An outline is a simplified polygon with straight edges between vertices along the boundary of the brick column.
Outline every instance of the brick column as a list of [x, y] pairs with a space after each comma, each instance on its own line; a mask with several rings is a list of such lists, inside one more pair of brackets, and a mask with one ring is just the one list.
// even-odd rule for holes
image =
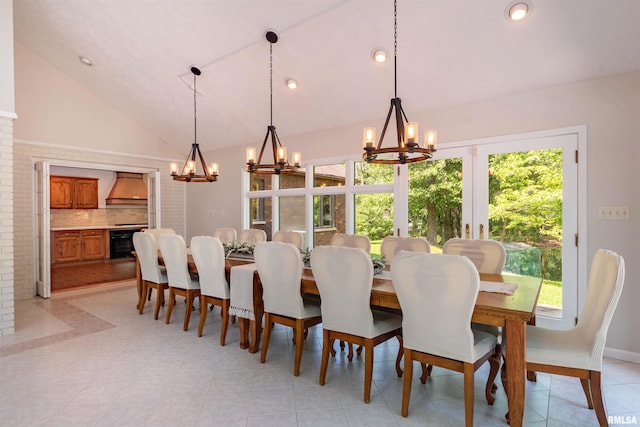
[[0, 115], [0, 336], [9, 335], [15, 333], [14, 286], [14, 242], [13, 219], [13, 119]]

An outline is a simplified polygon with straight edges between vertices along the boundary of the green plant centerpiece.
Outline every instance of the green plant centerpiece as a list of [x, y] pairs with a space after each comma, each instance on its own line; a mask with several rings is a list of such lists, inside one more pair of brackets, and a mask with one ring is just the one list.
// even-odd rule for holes
[[223, 247], [225, 252], [225, 256], [228, 257], [231, 255], [242, 257], [252, 257], [254, 250], [255, 246], [245, 242], [232, 241], [234, 242], [227, 242], [223, 243]]
[[[384, 257], [379, 257], [376, 255], [371, 255], [371, 259], [374, 269], [374, 275], [381, 274], [384, 270], [385, 266], [386, 266]], [[300, 254], [305, 267], [308, 268], [310, 267], [310, 259], [312, 250], [307, 248], [305, 249], [300, 249]]]

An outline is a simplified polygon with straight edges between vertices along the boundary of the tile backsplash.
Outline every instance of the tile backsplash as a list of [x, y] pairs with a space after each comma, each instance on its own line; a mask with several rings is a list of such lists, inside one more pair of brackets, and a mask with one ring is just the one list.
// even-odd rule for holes
[[101, 209], [52, 209], [50, 225], [52, 228], [69, 227], [77, 227], [92, 226], [99, 227], [117, 224], [147, 224], [147, 208], [103, 208]]

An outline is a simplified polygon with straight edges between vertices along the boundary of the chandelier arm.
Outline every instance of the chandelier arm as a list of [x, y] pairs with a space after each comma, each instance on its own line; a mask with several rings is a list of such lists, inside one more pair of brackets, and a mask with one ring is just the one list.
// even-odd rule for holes
[[206, 163], [203, 158], [202, 154], [199, 148], [199, 145], [195, 144], [194, 145], [196, 150], [202, 167], [204, 172], [205, 177], [206, 176], [210, 176]]
[[402, 117], [402, 109], [401, 102], [400, 98], [394, 98], [395, 110], [396, 127], [397, 133], [397, 143], [398, 147], [404, 147], [404, 123]]
[[277, 136], [275, 129], [272, 125], [271, 130], [271, 141], [273, 156], [273, 164], [278, 165], [279, 163], [277, 156], [278, 144]]
[[270, 43], [270, 125], [273, 126], [273, 57], [272, 53], [273, 43]]
[[376, 148], [381, 150], [382, 143], [387, 129], [394, 106], [393, 100], [391, 100], [390, 107], [383, 128], [379, 141]]
[[272, 125], [269, 125], [259, 154], [256, 165], [258, 165], [262, 164], [262, 159], [265, 147], [266, 147], [266, 143], [269, 137], [269, 135], [271, 132]]

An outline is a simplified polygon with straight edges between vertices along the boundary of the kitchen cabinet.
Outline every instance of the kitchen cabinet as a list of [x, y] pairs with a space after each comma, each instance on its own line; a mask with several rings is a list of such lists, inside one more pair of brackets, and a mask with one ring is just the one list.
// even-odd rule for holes
[[106, 254], [105, 229], [96, 229], [94, 230], [70, 231], [57, 231], [53, 232], [53, 242], [52, 246], [53, 250], [52, 258], [54, 263], [59, 263], [90, 260], [97, 260], [104, 259]]
[[88, 260], [105, 259], [105, 230], [86, 230], [82, 232], [82, 260]]
[[60, 176], [50, 176], [50, 209], [98, 209], [98, 179], [94, 178], [66, 177]]

